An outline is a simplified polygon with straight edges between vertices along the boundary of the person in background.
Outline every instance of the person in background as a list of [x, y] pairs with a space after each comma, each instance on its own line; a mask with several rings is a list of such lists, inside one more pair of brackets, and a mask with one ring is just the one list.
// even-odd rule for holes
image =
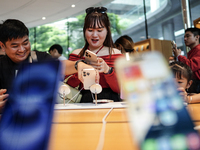
[[[94, 53], [98, 56], [98, 61], [96, 62], [90, 62], [90, 65], [97, 69], [99, 71], [100, 75], [100, 81], [99, 83], [102, 87], [102, 92], [98, 94], [98, 99], [108, 99], [116, 101], [121, 101], [119, 94], [120, 92], [118, 83], [115, 71], [114, 64], [115, 60], [120, 57], [123, 56], [119, 50], [115, 48], [114, 49], [114, 44], [111, 35], [110, 22], [106, 12], [108, 8], [102, 7], [91, 7], [86, 9], [86, 15], [84, 24], [83, 31], [85, 42], [85, 44], [83, 48], [74, 50], [69, 56], [69, 60], [73, 60], [74, 61], [82, 59], [84, 59], [84, 54], [87, 49]], [[82, 95], [81, 103], [93, 102], [93, 98], [91, 93], [90, 90], [85, 90], [85, 89], [81, 91]], [[80, 88], [84, 86], [82, 84], [80, 81], [77, 77], [77, 74], [75, 74], [69, 78], [67, 82], [70, 86], [75, 87], [79, 85], [80, 85]]]
[[196, 28], [189, 28], [185, 30], [184, 40], [185, 44], [185, 45], [191, 49], [187, 54], [187, 59], [186, 57], [181, 55], [181, 49], [177, 49], [176, 45], [175, 48], [172, 49], [175, 57], [180, 61], [188, 65], [192, 69], [193, 73], [193, 83], [189, 90], [191, 92], [196, 93], [200, 93], [200, 29]]
[[[31, 52], [31, 48], [29, 38], [29, 31], [25, 24], [19, 20], [13, 19], [6, 19], [0, 27], [0, 45], [2, 49], [6, 54], [5, 56], [0, 59], [0, 112], [2, 112], [3, 108], [4, 107], [9, 95], [5, 93], [12, 87], [12, 83], [14, 79], [17, 74], [18, 69], [21, 63], [27, 63], [31, 61], [32, 61]], [[81, 70], [84, 68], [93, 68], [93, 67], [84, 63], [79, 61], [74, 61], [64, 60], [62, 61], [63, 67], [63, 73], [66, 75], [78, 72], [78, 76], [81, 81]], [[44, 52], [34, 51], [37, 56], [37, 61], [54, 60], [48, 53]], [[96, 82], [98, 82], [99, 78], [98, 74], [97, 74], [95, 80], [96, 78]]]
[[58, 44], [56, 44], [52, 45], [49, 49], [49, 52], [52, 57], [60, 60], [66, 60], [66, 58], [62, 55], [63, 51], [63, 50], [62, 46]]
[[124, 35], [120, 37], [114, 42], [116, 43], [114, 43], [116, 48], [120, 50], [121, 50], [121, 51], [123, 54], [128, 52], [129, 53], [135, 52], [134, 51], [134, 43], [132, 39], [132, 38], [127, 35]]
[[172, 71], [174, 75], [175, 81], [177, 82], [178, 86], [178, 91], [180, 91], [180, 95], [183, 96], [184, 101], [190, 104], [191, 103], [199, 103], [200, 101], [200, 94], [193, 93], [189, 93], [188, 90], [193, 83], [192, 78], [192, 73], [193, 75], [191, 68], [187, 65], [182, 62], [180, 62], [176, 61], [169, 64], [170, 68]]

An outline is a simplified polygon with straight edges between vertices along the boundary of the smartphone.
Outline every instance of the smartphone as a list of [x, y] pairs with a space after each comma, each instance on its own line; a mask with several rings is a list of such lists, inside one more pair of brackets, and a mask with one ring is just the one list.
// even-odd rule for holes
[[89, 68], [91, 69], [83, 69], [82, 72], [82, 76], [84, 81], [83, 82], [84, 88], [85, 90], [89, 90], [91, 85], [96, 84], [95, 79], [96, 73], [97, 73], [95, 69], [93, 68]]
[[85, 61], [88, 62], [97, 62], [97, 56], [94, 52], [87, 50], [85, 52]]
[[176, 46], [175, 43], [176, 45], [175, 41], [171, 41], [172, 48], [176, 48]]
[[9, 97], [4, 109], [0, 122], [0, 149], [5, 150], [9, 149], [22, 150], [36, 150], [40, 149], [44, 150], [48, 149], [48, 144], [51, 128], [54, 106], [56, 100], [58, 88], [58, 82], [61, 78], [61, 65], [59, 61], [48, 61], [40, 63], [38, 62], [24, 64], [19, 68], [18, 74], [13, 83], [12, 89], [9, 92]]
[[[177, 90], [177, 85], [174, 81], [173, 75], [168, 66], [168, 64], [165, 60], [162, 54], [158, 52], [144, 52], [139, 54], [138, 53], [131, 57], [129, 61], [126, 61], [125, 58], [121, 58], [116, 61], [116, 70], [118, 79], [123, 89], [123, 95], [128, 105], [127, 112], [130, 122], [130, 126], [132, 130], [133, 137], [138, 143], [139, 147], [143, 150], [150, 150], [148, 149], [156, 150], [171, 149], [169, 150], [185, 149], [183, 150], [192, 149], [200, 149], [200, 137], [198, 133], [194, 128], [194, 125], [188, 112], [185, 107], [182, 99], [179, 94]], [[195, 142], [191, 142], [194, 140]]]

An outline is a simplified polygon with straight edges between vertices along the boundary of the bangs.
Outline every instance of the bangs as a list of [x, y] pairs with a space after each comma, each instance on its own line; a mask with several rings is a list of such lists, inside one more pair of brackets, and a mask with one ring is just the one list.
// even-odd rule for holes
[[183, 77], [188, 79], [188, 74], [186, 69], [185, 68], [181, 68], [176, 66], [173, 66], [172, 69], [172, 71], [175, 77], [177, 77], [179, 79], [183, 79]]
[[178, 79], [182, 79], [183, 75], [183, 72], [180, 70], [172, 69], [172, 71], [174, 75], [174, 77], [177, 77]]
[[104, 25], [102, 17], [101, 16], [103, 15], [99, 16], [101, 15], [98, 15], [89, 17], [88, 18], [86, 21], [85, 27], [88, 28], [104, 28]]

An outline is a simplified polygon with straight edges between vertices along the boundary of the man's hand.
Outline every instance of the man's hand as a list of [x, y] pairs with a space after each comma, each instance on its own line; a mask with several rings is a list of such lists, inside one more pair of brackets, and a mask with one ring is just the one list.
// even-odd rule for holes
[[6, 93], [7, 90], [5, 89], [0, 89], [0, 112], [1, 114], [6, 102], [9, 95], [7, 94], [3, 94]]
[[176, 43], [174, 48], [172, 48], [172, 49], [175, 57], [179, 57], [177, 56], [181, 55], [181, 49], [177, 49]]
[[181, 97], [182, 97], [185, 102], [189, 102], [188, 101], [187, 93], [183, 87], [179, 87], [178, 90]]

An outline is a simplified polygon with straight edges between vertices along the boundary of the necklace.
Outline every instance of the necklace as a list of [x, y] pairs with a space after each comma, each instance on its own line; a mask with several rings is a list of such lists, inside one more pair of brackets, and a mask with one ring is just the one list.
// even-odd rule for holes
[[[103, 44], [98, 51], [97, 50], [96, 55], [104, 46]], [[88, 50], [91, 50], [89, 48], [88, 46]]]

